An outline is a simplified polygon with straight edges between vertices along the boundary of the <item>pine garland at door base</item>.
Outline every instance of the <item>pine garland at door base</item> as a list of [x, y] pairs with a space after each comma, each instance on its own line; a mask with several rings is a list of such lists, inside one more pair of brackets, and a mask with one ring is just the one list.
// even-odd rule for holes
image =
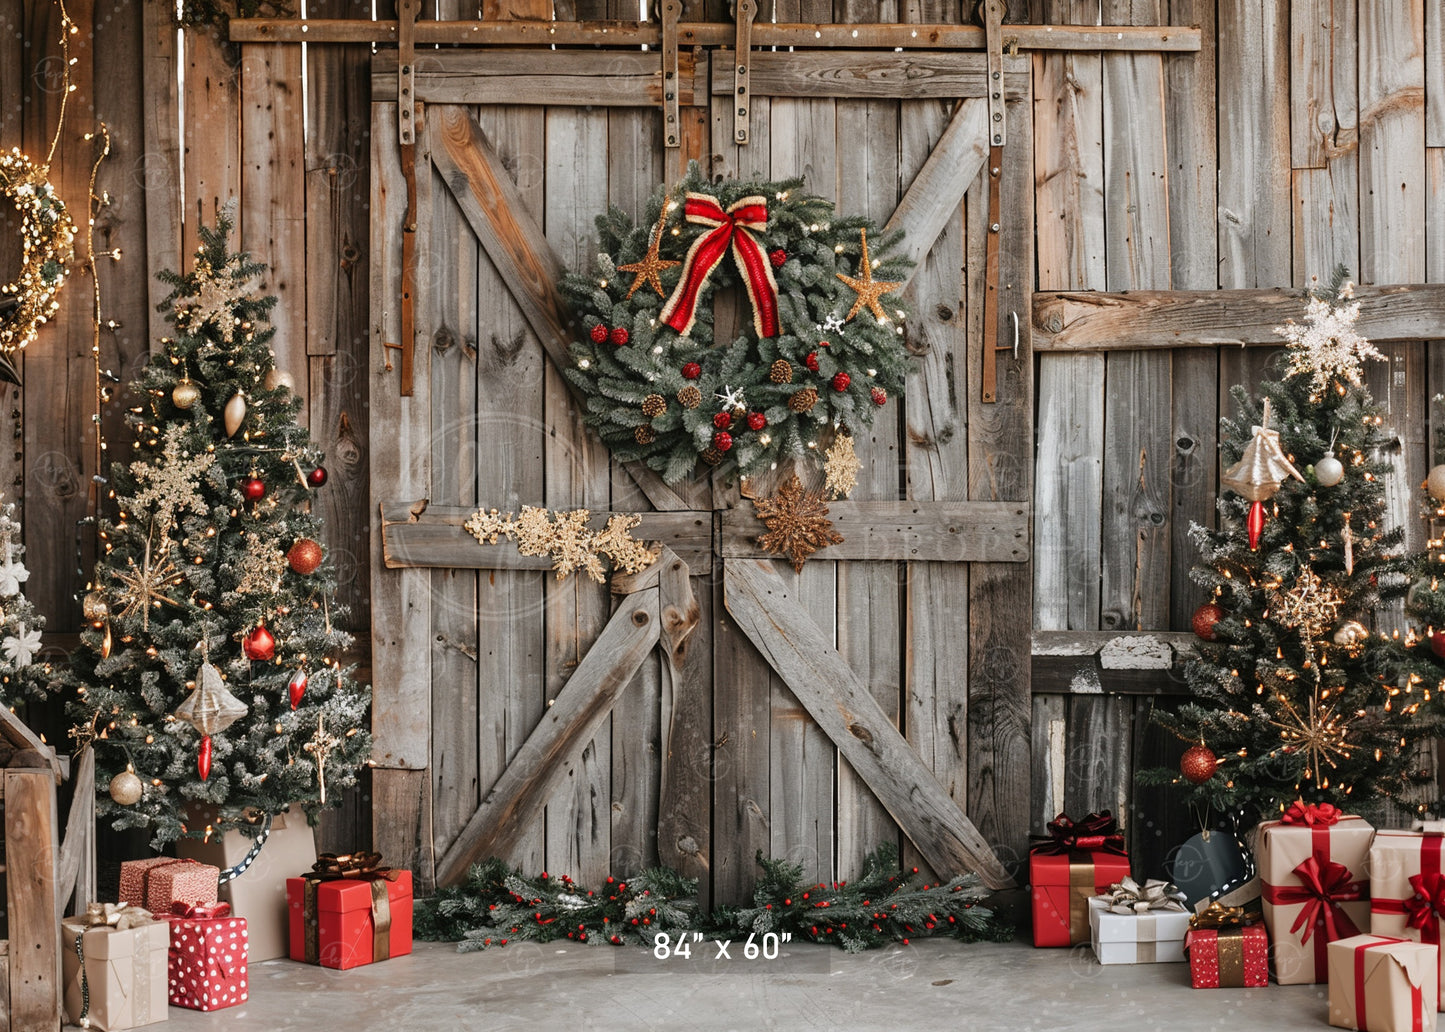
[[[906, 368], [901, 305], [889, 292], [900, 287], [912, 263], [895, 252], [902, 234], [881, 232], [866, 218], [838, 215], [829, 201], [804, 192], [802, 180], [709, 182], [694, 164], [675, 190], [654, 195], [642, 226], [615, 207], [597, 220], [600, 249], [593, 278], [569, 274], [562, 287], [577, 319], [568, 377], [588, 400], [584, 418], [620, 460], [642, 460], [672, 484], [722, 463], [733, 463], [746, 476], [765, 470], [786, 458], [816, 460], [836, 430], [865, 428], [890, 397], [902, 392]], [[712, 300], [717, 289], [735, 286], [752, 319], [731, 342], [715, 341]]]

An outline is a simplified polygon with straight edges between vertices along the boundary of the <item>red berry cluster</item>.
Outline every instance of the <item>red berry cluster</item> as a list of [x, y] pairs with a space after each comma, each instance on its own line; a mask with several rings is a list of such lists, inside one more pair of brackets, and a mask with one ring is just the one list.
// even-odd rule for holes
[[590, 339], [597, 344], [608, 342], [620, 347], [626, 345], [630, 339], [630, 333], [626, 327], [618, 326], [610, 329], [601, 323], [597, 323], [590, 330]]

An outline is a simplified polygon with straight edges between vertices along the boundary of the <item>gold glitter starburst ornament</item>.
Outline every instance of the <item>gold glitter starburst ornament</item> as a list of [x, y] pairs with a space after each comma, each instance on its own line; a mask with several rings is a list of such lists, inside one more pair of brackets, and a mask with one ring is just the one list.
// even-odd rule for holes
[[832, 529], [832, 521], [827, 518], [829, 509], [821, 492], [806, 492], [796, 473], [773, 497], [753, 501], [755, 514], [768, 528], [769, 532], [758, 537], [758, 545], [766, 551], [788, 557], [795, 571], [800, 572], [805, 562], [816, 551], [844, 541], [843, 536]]
[[1310, 643], [1322, 637], [1335, 625], [1345, 601], [1336, 586], [1322, 580], [1308, 565], [1301, 567], [1292, 587], [1286, 591], [1279, 591], [1280, 583], [1272, 585], [1277, 590], [1272, 603], [1274, 619], [1284, 626], [1297, 629], [1308, 647]]
[[1276, 699], [1284, 708], [1286, 720], [1270, 720], [1271, 725], [1280, 729], [1280, 735], [1286, 752], [1304, 752], [1307, 759], [1303, 779], [1313, 780], [1322, 788], [1328, 786], [1328, 780], [1323, 771], [1324, 766], [1336, 768], [1335, 758], [1349, 759], [1352, 751], [1347, 738], [1348, 726], [1330, 704], [1318, 698], [1311, 692], [1306, 712], [1302, 714], [1284, 694], [1276, 694]]
[[857, 475], [861, 469], [861, 462], [856, 453], [853, 436], [840, 432], [826, 453], [824, 490], [834, 499], [846, 497], [857, 485]]
[[650, 236], [648, 249], [644, 257], [637, 262], [617, 266], [617, 272], [632, 272], [636, 275], [626, 295], [629, 300], [644, 282], [656, 291], [659, 297], [666, 296], [660, 280], [660, 272], [679, 265], [678, 261], [660, 259], [659, 250], [666, 222], [671, 206], [671, 202], [664, 202], [656, 225]]
[[149, 611], [164, 604], [179, 607], [181, 603], [167, 594], [168, 590], [182, 583], [185, 578], [170, 556], [169, 539], [158, 556], [152, 557], [152, 542], [148, 538], [141, 565], [137, 565], [133, 557], [129, 558], [127, 570], [112, 574], [122, 587], [118, 590], [119, 611], [116, 618], [123, 621], [138, 613], [142, 615], [142, 629], [148, 631]]

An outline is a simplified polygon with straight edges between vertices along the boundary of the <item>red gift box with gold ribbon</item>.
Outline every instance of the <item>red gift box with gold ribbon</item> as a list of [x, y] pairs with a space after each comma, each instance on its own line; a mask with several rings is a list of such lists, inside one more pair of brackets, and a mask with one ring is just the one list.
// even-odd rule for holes
[[1215, 901], [1204, 911], [1190, 918], [1190, 929], [1185, 935], [1184, 948], [1189, 960], [1192, 986], [1197, 989], [1210, 988], [1263, 987], [1268, 985], [1268, 933], [1257, 912], [1246, 913], [1243, 907], [1226, 907]]
[[1258, 853], [1263, 889], [1263, 914], [1274, 951], [1275, 979], [1281, 984], [1319, 983], [1328, 981], [1328, 943], [1359, 934], [1370, 922], [1370, 884], [1367, 865], [1374, 829], [1362, 818], [1344, 814], [1330, 804], [1304, 804], [1296, 801], [1278, 821], [1260, 825]]
[[[1415, 831], [1382, 830], [1377, 832], [1370, 854], [1371, 898], [1371, 929], [1372, 934], [1412, 940], [1440, 946], [1445, 925], [1445, 822], [1433, 821], [1418, 825]], [[1445, 990], [1441, 991], [1437, 1007], [1445, 1011]], [[1441, 981], [1445, 981], [1445, 964], [1441, 964]]]
[[342, 855], [322, 854], [310, 873], [287, 879], [291, 959], [338, 969], [347, 969], [411, 953], [412, 941], [412, 878], [410, 870], [395, 870], [382, 866], [377, 853], [359, 853]]
[[1107, 892], [1110, 886], [1130, 875], [1129, 859], [1116, 821], [1107, 810], [1075, 822], [1064, 813], [1048, 824], [1049, 836], [1031, 846], [1030, 867], [1034, 946], [1039, 947], [1062, 947], [1091, 942], [1088, 898]]

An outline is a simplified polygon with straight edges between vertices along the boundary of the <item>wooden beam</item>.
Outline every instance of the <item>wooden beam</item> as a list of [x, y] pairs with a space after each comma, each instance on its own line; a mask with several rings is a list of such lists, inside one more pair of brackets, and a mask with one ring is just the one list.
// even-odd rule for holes
[[57, 860], [55, 921], [57, 925], [65, 916], [74, 894], [74, 913], [84, 913], [87, 905], [96, 898], [95, 767], [94, 748], [86, 748], [80, 756], [66, 828]]
[[[558, 371], [570, 367], [568, 348], [572, 338], [558, 286], [565, 271], [481, 129], [465, 108], [446, 104], [426, 126], [432, 160], [502, 279], [509, 284], [515, 301]], [[656, 509], [670, 511], [690, 508], [681, 497], [663, 482], [659, 474], [639, 462], [622, 464]], [[564, 376], [570, 392], [583, 409], [587, 403], [574, 385]]]
[[975, 99], [960, 103], [926, 161], [913, 180], [885, 226], [886, 230], [904, 230], [902, 248], [915, 265], [908, 275], [909, 283], [920, 268], [944, 227], [958, 218], [964, 196], [988, 155], [987, 130], [988, 118], [986, 101]]
[[[749, 91], [752, 96], [819, 98], [823, 97], [877, 99], [984, 98], [988, 95], [988, 71], [983, 54], [965, 52], [865, 51], [754, 51], [749, 66]], [[1004, 79], [1006, 98], [1012, 100], [1028, 96], [1030, 59], [1017, 57], [1008, 59]], [[735, 63], [720, 61], [712, 82], [712, 94], [730, 96], [734, 93]]]
[[[595, 45], [600, 37], [617, 47], [661, 46], [661, 28], [658, 24], [627, 21], [421, 21], [416, 24], [414, 38], [417, 45]], [[908, 50], [982, 50], [985, 45], [983, 29], [969, 25], [931, 24], [758, 24], [753, 27], [752, 45], [757, 48], [902, 48]], [[1154, 51], [1177, 52], [1199, 51], [1201, 45], [1199, 28], [1169, 26], [1006, 25], [1003, 44], [1027, 50]], [[395, 43], [398, 36], [396, 20], [260, 19], [230, 19], [230, 37], [233, 42]], [[732, 46], [736, 32], [733, 24], [723, 23], [679, 23], [679, 46]]]
[[[495, 546], [483, 546], [462, 527], [475, 510], [469, 507], [428, 505], [421, 513], [413, 513], [416, 503], [384, 502], [381, 506], [383, 560], [387, 568], [430, 567], [506, 570], [549, 570], [553, 565], [547, 557], [522, 556], [512, 542], [502, 541]], [[712, 553], [713, 513], [683, 510], [679, 512], [639, 513], [643, 522], [632, 534], [641, 541], [659, 542], [673, 549], [689, 565], [703, 570], [710, 565]], [[594, 530], [603, 527], [611, 513], [595, 513], [589, 523]]]
[[[877, 560], [1026, 562], [1030, 554], [1029, 527], [1031, 508], [1028, 502], [933, 502], [916, 500], [898, 501], [829, 502], [829, 518], [845, 540], [818, 553], [819, 558], [829, 560]], [[721, 553], [725, 558], [778, 558], [759, 547], [756, 540], [768, 530], [749, 507], [722, 510]]]
[[975, 870], [990, 889], [1012, 888], [1013, 883], [985, 840], [871, 697], [868, 688], [846, 663], [768, 561], [731, 560], [724, 564], [724, 597], [728, 612], [880, 801], [940, 876]]
[[[1034, 351], [1076, 352], [1223, 346], [1285, 346], [1273, 329], [1291, 318], [1301, 322], [1305, 304], [1299, 292], [1274, 289], [1088, 292], [1041, 292], [1034, 294]], [[1408, 284], [1356, 288], [1355, 297], [1362, 304], [1356, 330], [1372, 341], [1421, 341], [1445, 338], [1445, 284]]]
[[456, 884], [464, 879], [471, 864], [487, 856], [505, 854], [514, 837], [541, 807], [568, 773], [567, 758], [598, 731], [614, 703], [659, 639], [661, 626], [658, 588], [648, 588], [627, 596], [504, 773], [486, 793], [479, 808], [437, 862], [437, 885]]
[[59, 1028], [61, 992], [59, 942], [56, 933], [56, 856], [58, 852], [55, 784], [48, 769], [8, 769], [3, 771], [4, 831], [7, 847], [6, 866], [7, 916], [10, 963], [9, 1029], [34, 1031]]
[[[583, 97], [589, 105], [601, 107], [657, 107], [663, 103], [662, 72], [656, 53], [618, 50], [570, 50], [489, 51], [468, 49], [428, 52], [416, 62], [414, 89], [416, 100], [429, 103], [551, 105], [574, 105]], [[371, 58], [372, 100], [396, 101], [398, 52], [382, 50]], [[683, 106], [706, 106], [706, 82], [699, 90], [694, 83], [695, 54], [690, 50], [679, 53], [679, 103]]]
[[711, 789], [710, 766], [699, 761], [711, 739], [702, 725], [711, 700], [685, 679], [689, 643], [701, 620], [701, 607], [691, 588], [689, 566], [671, 552], [665, 552], [658, 564], [661, 614], [660, 645], [663, 657], [660, 699], [661, 757], [658, 795], [657, 846], [660, 862], [688, 876], [705, 880], [710, 864], [711, 826]]

